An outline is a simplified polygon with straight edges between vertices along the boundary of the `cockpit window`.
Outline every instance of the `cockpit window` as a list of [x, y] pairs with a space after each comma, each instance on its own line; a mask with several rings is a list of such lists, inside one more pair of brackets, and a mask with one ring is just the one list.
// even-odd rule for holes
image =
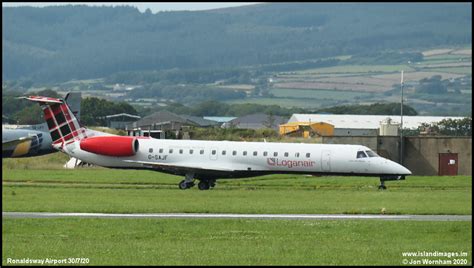
[[378, 155], [374, 152], [370, 150], [369, 151], [365, 151], [369, 157], [378, 157]]
[[365, 151], [358, 151], [357, 154], [357, 158], [365, 158], [368, 156], [363, 152]]

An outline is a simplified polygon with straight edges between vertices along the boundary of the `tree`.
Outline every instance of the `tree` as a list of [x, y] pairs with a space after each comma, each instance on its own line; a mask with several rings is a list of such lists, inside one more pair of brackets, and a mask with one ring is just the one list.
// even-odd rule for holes
[[447, 93], [447, 87], [442, 81], [442, 76], [440, 75], [436, 75], [429, 78], [425, 78], [419, 81], [419, 85], [416, 87], [415, 91], [416, 93], [437, 94], [442, 94]]
[[[338, 114], [355, 114], [378, 115], [400, 115], [401, 111], [400, 110], [400, 103], [376, 103], [369, 105], [351, 105], [339, 106], [328, 108], [322, 109], [316, 112], [322, 112]], [[404, 104], [403, 107], [403, 115], [416, 115], [418, 114], [415, 109], [409, 106]]]
[[441, 120], [437, 123], [427, 124], [429, 123], [424, 123], [418, 127], [417, 131], [418, 133], [423, 132], [427, 132], [427, 134], [435, 135], [458, 136], [472, 136], [472, 117], [466, 117], [462, 119], [449, 119], [451, 118]]
[[43, 114], [42, 110], [39, 105], [36, 104], [31, 106], [26, 107], [15, 114], [14, 117], [18, 123], [19, 124], [24, 124], [28, 125], [39, 124], [44, 123]]
[[439, 127], [439, 132], [441, 135], [458, 136], [471, 136], [472, 134], [472, 118], [470, 117], [466, 117], [462, 119], [445, 119], [441, 121], [437, 124], [438, 129]]
[[105, 125], [105, 116], [115, 114], [122, 113], [126, 113], [136, 115], [137, 111], [129, 104], [124, 102], [120, 103], [111, 102], [106, 100], [93, 97], [82, 99], [81, 106], [81, 123], [85, 125]]

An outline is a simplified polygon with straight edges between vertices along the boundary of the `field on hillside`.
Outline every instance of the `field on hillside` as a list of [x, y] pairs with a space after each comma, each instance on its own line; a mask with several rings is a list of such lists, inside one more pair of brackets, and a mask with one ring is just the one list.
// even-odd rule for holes
[[443, 80], [460, 78], [467, 74], [472, 74], [472, 57], [470, 50], [462, 49], [445, 49], [447, 50], [428, 51], [425, 55], [423, 61], [404, 65], [344, 65], [291, 72], [285, 72], [278, 74], [273, 88], [313, 89], [315, 90], [322, 89], [326, 89], [368, 92], [382, 92], [391, 90], [393, 85], [398, 85], [400, 82], [400, 72], [404, 69], [404, 79], [405, 83], [416, 82], [424, 78], [428, 78], [437, 75], [441, 75]]
[[[240, 100], [232, 100], [228, 103], [242, 103], [247, 102], [270, 105], [275, 104], [286, 107], [297, 107], [317, 109], [338, 105], [357, 104], [381, 102], [400, 102], [400, 90], [401, 70], [405, 71], [404, 76], [406, 103], [416, 109], [420, 115], [428, 114], [433, 115], [469, 115], [471, 111], [470, 104], [460, 103], [459, 98], [470, 100], [472, 93], [472, 55], [470, 49], [455, 49], [431, 50], [426, 52], [423, 61], [394, 65], [364, 65], [344, 64], [344, 60], [337, 66], [274, 73], [268, 93], [274, 97], [253, 97]], [[448, 87], [448, 94], [423, 96], [415, 93], [415, 87], [420, 80], [437, 76], [441, 76], [441, 80], [460, 81], [461, 86], [457, 85], [455, 89]]]

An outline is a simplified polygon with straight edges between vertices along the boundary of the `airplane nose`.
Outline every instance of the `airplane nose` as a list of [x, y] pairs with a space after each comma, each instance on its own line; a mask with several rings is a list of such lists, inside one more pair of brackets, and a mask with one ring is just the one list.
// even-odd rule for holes
[[403, 169], [405, 173], [404, 175], [411, 175], [412, 173], [410, 170], [402, 166]]
[[403, 175], [411, 175], [412, 173], [412, 172], [403, 166], [397, 163], [393, 162], [394, 166], [394, 170], [396, 174]]

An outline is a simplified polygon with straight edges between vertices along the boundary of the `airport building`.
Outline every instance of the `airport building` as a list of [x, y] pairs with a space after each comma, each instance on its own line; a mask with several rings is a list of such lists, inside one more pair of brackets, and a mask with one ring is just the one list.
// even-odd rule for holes
[[121, 113], [119, 114], [109, 115], [105, 116], [106, 121], [109, 128], [121, 129], [125, 129], [127, 125], [132, 123], [140, 119], [141, 117], [136, 115], [132, 115], [125, 113]]
[[[280, 135], [292, 134], [292, 131], [288, 132], [290, 130], [289, 125], [310, 125], [315, 132], [311, 134], [302, 133], [299, 137], [312, 136], [375, 136], [379, 135], [384, 136], [397, 136], [401, 120], [400, 115], [373, 115], [319, 114], [293, 114], [286, 124], [280, 126]], [[463, 119], [463, 117], [420, 116], [403, 116], [403, 129], [416, 129], [424, 123], [430, 124], [438, 122], [444, 119]], [[333, 130], [328, 132], [322, 132], [316, 127], [315, 123], [332, 125]]]

